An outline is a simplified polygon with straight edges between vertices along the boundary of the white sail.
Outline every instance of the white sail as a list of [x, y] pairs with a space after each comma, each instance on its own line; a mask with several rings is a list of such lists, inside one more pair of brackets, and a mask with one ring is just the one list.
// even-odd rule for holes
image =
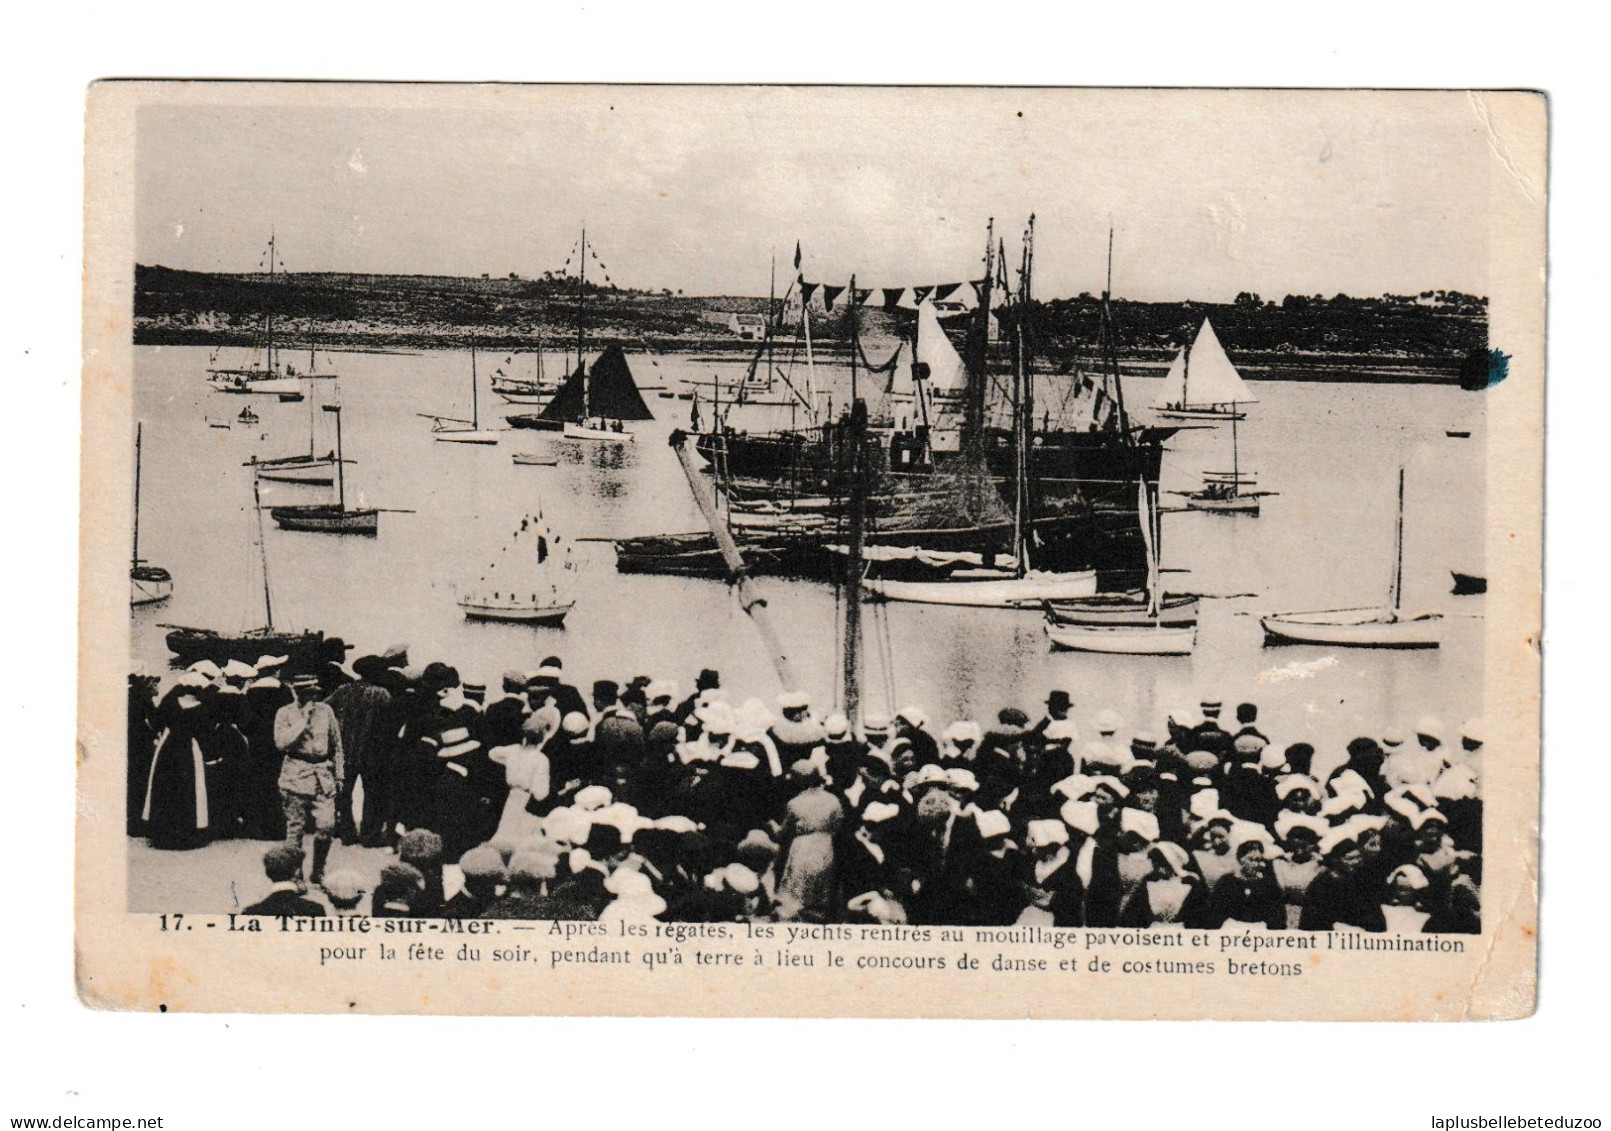
[[575, 570], [569, 547], [553, 534], [541, 516], [524, 520], [502, 555], [491, 564], [477, 587], [477, 596], [503, 598], [518, 595], [519, 599], [537, 602], [554, 600], [561, 591], [561, 578]]
[[933, 302], [925, 301], [918, 306], [918, 319], [915, 363], [927, 366], [927, 380], [931, 390], [950, 392], [964, 389], [966, 382], [966, 373], [963, 361], [941, 326]]
[[1158, 396], [1152, 404], [1152, 408], [1177, 408], [1183, 406], [1185, 393], [1185, 350], [1183, 347], [1174, 358], [1166, 374], [1162, 388]]

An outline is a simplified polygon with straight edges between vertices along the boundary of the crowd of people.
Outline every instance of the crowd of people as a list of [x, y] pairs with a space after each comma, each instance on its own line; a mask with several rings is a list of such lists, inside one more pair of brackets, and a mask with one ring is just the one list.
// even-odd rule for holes
[[[553, 656], [533, 671], [507, 671], [494, 691], [440, 662], [412, 665], [403, 646], [345, 664], [346, 646], [337, 640], [322, 662], [290, 674], [283, 657], [193, 665], [164, 688], [154, 677], [130, 677], [128, 832], [164, 849], [190, 850], [222, 837], [276, 842], [263, 857], [269, 895], [245, 910], [267, 916], [336, 913], [459, 918], [832, 922], [1479, 933], [1480, 927], [1483, 726], [1475, 719], [1452, 731], [1428, 717], [1408, 732], [1359, 736], [1336, 752], [1265, 736], [1256, 704], [1209, 701], [1172, 710], [1155, 733], [1102, 709], [1079, 719], [1070, 694], [1053, 690], [1037, 720], [1010, 706], [991, 719], [937, 724], [916, 706], [854, 726], [842, 713], [818, 713], [804, 693], [731, 703], [716, 671], [701, 671], [687, 695], [667, 679], [596, 680], [585, 698]], [[373, 890], [331, 850], [336, 841], [389, 853]]]

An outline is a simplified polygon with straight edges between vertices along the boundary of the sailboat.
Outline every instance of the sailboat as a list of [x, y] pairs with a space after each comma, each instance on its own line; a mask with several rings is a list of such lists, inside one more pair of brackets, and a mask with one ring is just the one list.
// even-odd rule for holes
[[1340, 646], [1408, 648], [1434, 648], [1440, 646], [1443, 617], [1438, 613], [1410, 614], [1400, 608], [1403, 578], [1404, 470], [1400, 468], [1398, 486], [1398, 507], [1395, 528], [1394, 569], [1386, 607], [1267, 615], [1260, 618], [1267, 644], [1301, 643]]
[[263, 579], [263, 603], [265, 624], [261, 627], [228, 633], [206, 628], [167, 625], [166, 645], [179, 666], [187, 666], [204, 659], [223, 665], [233, 658], [249, 664], [265, 654], [287, 656], [289, 671], [308, 667], [322, 658], [325, 637], [322, 631], [285, 632], [274, 628], [271, 592], [264, 535], [260, 486], [255, 475], [252, 479], [254, 540]]
[[1045, 629], [1054, 648], [1098, 653], [1140, 655], [1190, 655], [1195, 644], [1197, 597], [1186, 598], [1166, 619], [1161, 580], [1161, 514], [1157, 503], [1156, 486], [1141, 480], [1139, 507], [1147, 559], [1147, 577], [1142, 603], [1127, 616], [1116, 615], [1113, 609], [1099, 610], [1100, 619], [1085, 618], [1075, 611], [1071, 620], [1049, 610]]
[[535, 362], [535, 378], [531, 380], [504, 375], [501, 370], [493, 376], [490, 383], [492, 391], [507, 403], [523, 405], [544, 405], [552, 398], [558, 387], [545, 381], [541, 340], [540, 335], [534, 352]]
[[[1025, 328], [1015, 325], [1012, 399], [1013, 455], [1012, 564], [1007, 570], [985, 565], [951, 570], [944, 580], [926, 581], [868, 578], [862, 583], [867, 591], [889, 600], [975, 607], [1010, 608], [1047, 601], [1089, 597], [1097, 592], [1096, 570], [1090, 569], [1062, 572], [1033, 569], [1031, 562], [1029, 464], [1033, 425], [1030, 404], [1032, 382]], [[1020, 311], [1029, 309], [1033, 246], [1033, 215], [1025, 238], [1016, 307]], [[994, 490], [993, 483], [977, 481], [976, 485]], [[851, 354], [854, 381], [855, 353]]]
[[250, 463], [259, 479], [273, 482], [327, 487], [335, 485], [336, 454], [334, 449], [323, 455], [316, 454], [318, 413], [316, 403], [310, 403], [308, 453], [262, 459], [254, 456]]
[[[253, 363], [243, 367], [208, 369], [208, 381], [215, 391], [240, 395], [264, 394], [269, 395], [300, 392], [300, 384], [293, 368], [280, 364], [274, 337], [274, 316], [272, 310], [265, 313], [264, 336], [265, 355], [263, 365]], [[272, 232], [268, 245], [268, 281], [271, 285], [275, 282], [276, 244]]]
[[1164, 389], [1154, 404], [1159, 416], [1178, 419], [1227, 420], [1231, 423], [1232, 470], [1228, 472], [1206, 472], [1198, 490], [1171, 493], [1182, 495], [1189, 509], [1217, 512], [1258, 515], [1260, 508], [1259, 499], [1275, 493], [1258, 490], [1255, 479], [1240, 472], [1237, 422], [1246, 418], [1237, 405], [1258, 402], [1222, 348], [1209, 321], [1205, 319], [1193, 344], [1178, 353], [1166, 377]]
[[1163, 387], [1152, 406], [1157, 416], [1172, 419], [1213, 421], [1246, 418], [1237, 405], [1258, 402], [1225, 353], [1206, 317], [1194, 342], [1177, 353], [1166, 374]]
[[613, 345], [605, 349], [589, 370], [585, 350], [585, 316], [587, 244], [585, 228], [581, 234], [578, 280], [577, 367], [537, 417], [536, 427], [551, 429], [557, 424], [565, 439], [622, 442], [632, 441], [635, 435], [623, 426], [626, 421], [652, 420], [654, 415], [643, 400], [621, 349]]
[[472, 407], [472, 416], [471, 420], [422, 414], [433, 421], [432, 434], [435, 441], [491, 445], [499, 443], [500, 435], [496, 430], [482, 429], [479, 422], [478, 378], [476, 371], [476, 353], [473, 343], [470, 347]]
[[146, 606], [166, 601], [171, 597], [173, 589], [172, 577], [166, 569], [145, 563], [139, 555], [139, 533], [142, 457], [143, 424], [137, 424], [134, 493], [133, 536], [130, 576], [130, 607]]
[[345, 498], [345, 484], [340, 405], [325, 405], [322, 410], [335, 415], [336, 441], [336, 475], [337, 497], [335, 503], [282, 505], [269, 508], [271, 516], [283, 530], [375, 536], [378, 532], [378, 510], [374, 508], [348, 508]]
[[560, 585], [576, 572], [569, 546], [554, 535], [540, 513], [523, 519], [513, 537], [472, 590], [458, 600], [466, 619], [516, 622], [560, 626], [574, 605]]

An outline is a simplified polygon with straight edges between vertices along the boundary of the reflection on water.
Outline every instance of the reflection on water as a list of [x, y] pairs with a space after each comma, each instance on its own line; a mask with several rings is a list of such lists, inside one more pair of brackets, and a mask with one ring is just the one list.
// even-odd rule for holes
[[[1390, 581], [1397, 469], [1406, 466], [1405, 607], [1480, 612], [1483, 598], [1452, 598], [1449, 570], [1480, 573], [1484, 514], [1483, 398], [1451, 387], [1256, 382], [1261, 399], [1238, 429], [1241, 465], [1274, 492], [1258, 518], [1186, 512], [1165, 517], [1164, 559], [1170, 588], [1257, 598], [1207, 601], [1192, 658], [1101, 657], [1049, 651], [1037, 615], [904, 605], [876, 606], [868, 618], [871, 709], [922, 703], [939, 719], [1016, 704], [1034, 714], [1050, 687], [1070, 689], [1082, 720], [1104, 705], [1152, 726], [1160, 709], [1205, 693], [1258, 701], [1271, 735], [1331, 742], [1433, 711], [1451, 723], [1477, 710], [1481, 679], [1481, 620], [1451, 620], [1443, 649], [1424, 652], [1265, 649], [1253, 610], [1337, 608], [1383, 602]], [[437, 443], [418, 414], [465, 400], [466, 355], [442, 351], [415, 355], [336, 354], [351, 501], [410, 512], [382, 514], [378, 539], [267, 531], [267, 551], [277, 625], [321, 627], [368, 651], [407, 641], [416, 657], [449, 659], [469, 678], [489, 679], [557, 652], [577, 679], [663, 674], [687, 684], [701, 667], [717, 667], [734, 695], [775, 695], [777, 680], [748, 620], [722, 582], [616, 574], [608, 538], [704, 528], [667, 436], [687, 424], [691, 402], [645, 395], [658, 420], [636, 424], [632, 443], [569, 442], [552, 433], [512, 430], [494, 447]], [[307, 450], [311, 406], [250, 397], [259, 425], [215, 430], [205, 422], [236, 417], [245, 399], [208, 392], [205, 348], [136, 348], [136, 417], [145, 422], [142, 554], [176, 575], [171, 604], [133, 613], [135, 662], [153, 671], [167, 666], [160, 622], [231, 628], [262, 623], [263, 592], [249, 548], [251, 487], [243, 461]], [[559, 534], [577, 540], [578, 602], [564, 630], [465, 622], [454, 600], [478, 577], [522, 515], [541, 507]], [[826, 584], [758, 580], [800, 682], [821, 702], [834, 693], [837, 603]], [[1230, 435], [1224, 427], [1181, 431], [1164, 460], [1164, 498], [1231, 464]], [[629, 358], [646, 385], [740, 374], [747, 361], [661, 355]], [[789, 424], [787, 407], [742, 407], [733, 423], [755, 429]], [[321, 489], [264, 483], [264, 503], [318, 500]], [[1150, 402], [1155, 379], [1127, 382], [1131, 405]], [[514, 466], [516, 450], [557, 458], [557, 467]], [[848, 383], [819, 371], [843, 406]], [[1470, 440], [1448, 439], [1445, 429], [1471, 429]], [[891, 682], [875, 659], [888, 654]]]

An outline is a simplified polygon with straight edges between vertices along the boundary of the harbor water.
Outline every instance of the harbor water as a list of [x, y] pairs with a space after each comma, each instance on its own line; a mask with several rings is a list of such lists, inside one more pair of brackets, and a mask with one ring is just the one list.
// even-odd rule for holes
[[[739, 380], [747, 357], [627, 353], [656, 421], [633, 424], [633, 443], [583, 442], [540, 431], [507, 430], [496, 447], [435, 442], [423, 413], [469, 417], [471, 360], [467, 351], [320, 354], [317, 367], [340, 378], [308, 382], [308, 403], [210, 391], [207, 348], [135, 347], [135, 419], [145, 423], [140, 555], [175, 575], [172, 601], [133, 613], [133, 658], [138, 671], [167, 671], [164, 623], [232, 629], [262, 625], [264, 604], [247, 459], [307, 452], [312, 415], [320, 454], [333, 447], [329, 415], [316, 410], [334, 391], [341, 401], [349, 504], [387, 508], [375, 538], [284, 532], [263, 515], [275, 626], [320, 629], [357, 646], [349, 657], [406, 642], [415, 661], [442, 659], [495, 688], [501, 672], [559, 654], [572, 681], [668, 676], [687, 689], [700, 668], [716, 668], [734, 700], [780, 691], [771, 660], [731, 590], [721, 581], [617, 574], [609, 538], [705, 529], [667, 436], [687, 424], [692, 402], [659, 396], [687, 381]], [[1261, 729], [1281, 741], [1311, 740], [1323, 751], [1432, 712], [1451, 724], [1480, 711], [1483, 597], [1453, 597], [1450, 571], [1482, 575], [1485, 480], [1483, 397], [1447, 385], [1261, 381], [1237, 434], [1241, 468], [1271, 492], [1258, 517], [1182, 511], [1164, 516], [1165, 586], [1207, 595], [1192, 657], [1099, 656], [1051, 651], [1038, 613], [895, 604], [868, 606], [864, 703], [870, 712], [922, 704], [938, 724], [1015, 705], [1035, 716], [1050, 688], [1068, 689], [1080, 724], [1104, 706], [1121, 712], [1132, 729], [1159, 727], [1164, 710], [1208, 696], [1259, 704]], [[1264, 646], [1256, 612], [1380, 606], [1391, 584], [1398, 469], [1406, 468], [1403, 608], [1451, 613], [1442, 648], [1423, 652]], [[456, 598], [482, 575], [525, 516], [541, 510], [581, 567], [563, 629], [465, 621]], [[823, 583], [757, 579], [799, 684], [822, 706], [833, 702], [838, 664], [835, 589]], [[1231, 469], [1231, 430], [1224, 424], [1178, 432], [1163, 460], [1164, 506], [1178, 505], [1204, 472]], [[532, 408], [505, 405], [485, 387], [492, 370], [530, 377], [532, 356], [478, 353], [483, 427]], [[263, 504], [324, 501], [331, 490], [264, 482]], [[730, 423], [755, 430], [789, 424], [790, 409], [743, 406]], [[1159, 381], [1127, 377], [1126, 399], [1141, 420]], [[842, 407], [849, 393], [845, 374], [818, 367]], [[515, 465], [516, 451], [555, 458], [555, 467]], [[236, 419], [248, 404], [260, 421], [248, 426]]]

